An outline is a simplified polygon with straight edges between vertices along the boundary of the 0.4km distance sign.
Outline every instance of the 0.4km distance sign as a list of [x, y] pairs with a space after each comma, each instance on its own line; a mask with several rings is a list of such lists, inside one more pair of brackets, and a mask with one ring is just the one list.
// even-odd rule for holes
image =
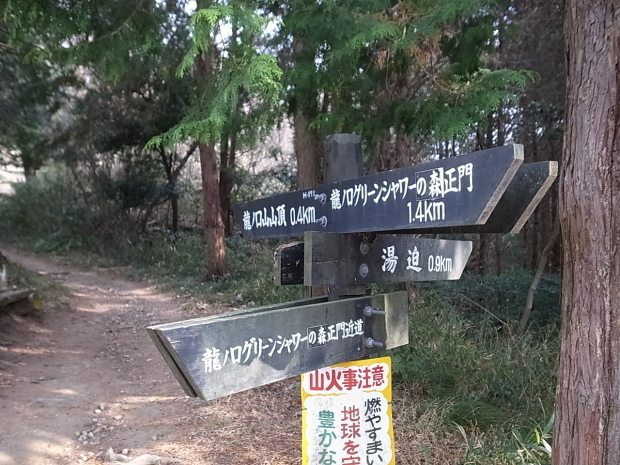
[[302, 236], [305, 231], [346, 232], [389, 231], [404, 229], [412, 230], [455, 226], [484, 224], [504, 192], [523, 161], [523, 149], [521, 145], [509, 145], [469, 154], [325, 185], [311, 189], [293, 192], [235, 205], [234, 210], [235, 218], [245, 238], [256, 238]]

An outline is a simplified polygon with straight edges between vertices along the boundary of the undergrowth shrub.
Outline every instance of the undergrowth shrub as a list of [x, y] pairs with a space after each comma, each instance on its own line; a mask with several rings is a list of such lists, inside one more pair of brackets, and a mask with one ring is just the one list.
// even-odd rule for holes
[[508, 328], [498, 327], [496, 319], [490, 315], [479, 315], [473, 321], [453, 305], [449, 294], [428, 288], [420, 291], [410, 314], [410, 344], [392, 351], [395, 385], [406, 387], [413, 394], [420, 416], [427, 410], [440, 410], [440, 423], [448, 430], [455, 428], [461, 430], [466, 442], [468, 464], [545, 464], [548, 459], [547, 448], [551, 432], [548, 422], [548, 412], [553, 412], [558, 348], [557, 331], [549, 327], [517, 335]]
[[123, 201], [107, 197], [83, 180], [77, 180], [69, 170], [61, 167], [51, 166], [39, 172], [36, 176], [14, 186], [15, 194], [0, 199], [0, 232], [4, 238], [17, 240], [28, 243], [38, 251], [50, 253], [64, 253], [75, 250], [99, 249], [103, 243], [116, 243], [120, 237], [124, 239], [135, 232], [132, 223], [128, 221], [127, 208]]
[[494, 320], [490, 317], [475, 324], [461, 316], [442, 294], [427, 291], [422, 294], [410, 316], [410, 344], [393, 352], [396, 380], [403, 382], [414, 383], [422, 395], [429, 395], [435, 398], [450, 398], [455, 404], [453, 419], [464, 426], [476, 425], [483, 426], [477, 416], [483, 415], [485, 426], [495, 418], [505, 419], [517, 414], [535, 416], [542, 404], [547, 411], [552, 411], [555, 386], [556, 361], [558, 350], [558, 340], [551, 331], [547, 337], [541, 334], [536, 338], [529, 332], [518, 336], [508, 331], [495, 331]]
[[78, 194], [75, 188], [62, 177], [55, 174], [44, 175], [13, 186], [16, 194], [3, 198], [0, 204], [0, 230], [4, 238], [18, 238], [22, 240], [30, 240], [37, 250], [47, 252], [65, 252], [73, 248], [81, 247], [90, 234], [92, 218], [92, 211]]
[[[533, 279], [533, 273], [523, 270], [514, 270], [500, 275], [481, 275], [468, 273], [463, 275], [459, 281], [440, 281], [420, 283], [418, 287], [422, 290], [437, 291], [446, 297], [450, 303], [454, 305], [459, 314], [478, 327], [482, 325], [489, 325], [496, 331], [519, 320], [524, 307], [529, 289]], [[559, 327], [561, 279], [559, 274], [544, 274], [535, 294], [534, 303], [528, 326], [536, 333], [540, 330], [544, 334]]]

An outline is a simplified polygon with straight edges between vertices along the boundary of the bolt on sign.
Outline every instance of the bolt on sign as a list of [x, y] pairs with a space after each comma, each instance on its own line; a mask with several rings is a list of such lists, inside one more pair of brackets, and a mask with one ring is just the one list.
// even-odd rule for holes
[[395, 464], [395, 452], [392, 421], [391, 357], [383, 357], [339, 364], [302, 375], [302, 465], [388, 465]]

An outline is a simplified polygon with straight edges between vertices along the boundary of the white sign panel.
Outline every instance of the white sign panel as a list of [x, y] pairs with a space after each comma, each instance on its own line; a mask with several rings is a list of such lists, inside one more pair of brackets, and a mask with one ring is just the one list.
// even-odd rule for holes
[[395, 465], [391, 400], [391, 358], [385, 357], [344, 363], [321, 369], [302, 375], [303, 429], [303, 465]]

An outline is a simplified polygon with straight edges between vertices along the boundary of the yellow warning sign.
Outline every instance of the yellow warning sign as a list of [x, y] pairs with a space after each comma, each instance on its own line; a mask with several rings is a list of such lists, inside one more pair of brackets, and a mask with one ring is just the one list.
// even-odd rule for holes
[[392, 414], [391, 357], [384, 357], [344, 363], [321, 369], [302, 375], [302, 465], [395, 465]]

